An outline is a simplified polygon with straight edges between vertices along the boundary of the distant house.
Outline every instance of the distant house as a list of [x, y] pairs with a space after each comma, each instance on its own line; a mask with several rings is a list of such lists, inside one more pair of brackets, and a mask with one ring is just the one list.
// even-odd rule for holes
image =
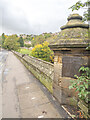
[[26, 34], [20, 34], [20, 38], [21, 36], [24, 40], [27, 36]]
[[31, 41], [24, 41], [24, 44], [31, 44]]

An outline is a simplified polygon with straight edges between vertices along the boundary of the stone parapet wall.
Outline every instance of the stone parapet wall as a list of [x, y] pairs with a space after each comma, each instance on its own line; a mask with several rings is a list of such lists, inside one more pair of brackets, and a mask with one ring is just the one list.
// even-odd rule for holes
[[33, 73], [35, 77], [41, 81], [41, 83], [43, 83], [48, 89], [51, 93], [53, 92], [52, 85], [53, 78], [54, 74], [54, 65], [53, 64], [42, 60], [31, 56], [25, 55], [22, 54], [14, 51], [13, 52], [20, 60], [26, 67], [26, 69], [27, 67], [29, 71]]

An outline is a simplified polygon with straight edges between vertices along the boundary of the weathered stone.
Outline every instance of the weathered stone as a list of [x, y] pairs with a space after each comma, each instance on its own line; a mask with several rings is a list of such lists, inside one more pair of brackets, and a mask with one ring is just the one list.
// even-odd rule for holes
[[60, 103], [61, 105], [62, 103], [62, 92], [61, 87], [54, 83], [53, 84], [53, 95]]
[[36, 78], [40, 80], [42, 83], [43, 84], [47, 87], [47, 88], [50, 92], [54, 91], [52, 89], [52, 84], [54, 73], [54, 65], [48, 62], [35, 58], [31, 56], [26, 56], [26, 55], [22, 57], [22, 54], [18, 53], [19, 52], [14, 52], [15, 55], [18, 56], [18, 57], [22, 63], [26, 66], [26, 68], [34, 74]]
[[[54, 72], [53, 89], [53, 94], [57, 99], [60, 103], [61, 104], [63, 104], [75, 105], [77, 104], [77, 100], [76, 100], [75, 104], [74, 104], [74, 100], [71, 98], [75, 97], [77, 99], [78, 95], [77, 96], [77, 91], [76, 93], [74, 88], [74, 90], [69, 90], [70, 82], [71, 80], [74, 81], [74, 75], [76, 75], [80, 76], [79, 69], [82, 66], [86, 66], [90, 67], [90, 50], [85, 49], [89, 46], [90, 40], [90, 36], [89, 38], [88, 32], [90, 32], [89, 27], [89, 25], [82, 22], [82, 17], [77, 14], [73, 14], [68, 17], [68, 23], [65, 25], [61, 27], [61, 31], [54, 40], [50, 41], [50, 45], [49, 46], [54, 52], [55, 57], [54, 58]], [[84, 106], [79, 104], [80, 107]], [[85, 107], [86, 113], [87, 111]], [[61, 55], [61, 59], [60, 57]]]
[[51, 45], [49, 45], [51, 49], [60, 48], [65, 48], [69, 47], [67, 48], [74, 47], [83, 47], [83, 46], [87, 47], [89, 42], [90, 42], [89, 35], [88, 37], [89, 31], [89, 25], [82, 22], [81, 16], [77, 14], [73, 14], [69, 16], [68, 19], [68, 23], [65, 25], [61, 27], [61, 32], [59, 34], [56, 39], [54, 39], [52, 43], [49, 44]]
[[[60, 30], [64, 30], [65, 29], [78, 27], [83, 28], [89, 28], [89, 25], [88, 24], [84, 24], [82, 21], [82, 16], [81, 16], [78, 14], [73, 14], [69, 16], [68, 19], [68, 23], [60, 28], [62, 29]], [[82, 33], [81, 34], [82, 36]]]

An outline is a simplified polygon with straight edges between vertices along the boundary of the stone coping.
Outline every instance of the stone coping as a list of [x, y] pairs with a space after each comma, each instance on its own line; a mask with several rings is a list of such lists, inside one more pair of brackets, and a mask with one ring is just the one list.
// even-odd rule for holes
[[[52, 66], [54, 66], [54, 64], [50, 63], [40, 59], [36, 58], [32, 56], [28, 56], [26, 53], [25, 56], [29, 57], [27, 58], [30, 59], [30, 58], [35, 60], [35, 59], [46, 64], [48, 64]], [[18, 54], [22, 57], [22, 55], [25, 55], [24, 54], [14, 51], [11, 52]]]
[[71, 14], [67, 19], [68, 21], [72, 19], [78, 19], [82, 20], [82, 16], [80, 16], [80, 15], [76, 13], [77, 14], [73, 13], [75, 14]]
[[60, 40], [59, 43], [53, 44], [53, 43], [48, 46], [51, 48], [85, 48], [89, 46], [90, 40], [82, 41], [84, 40], [78, 41], [80, 40], [75, 41], [77, 40], [73, 41], [75, 40], [69, 41], [71, 40], [67, 41], [69, 40]]
[[50, 63], [40, 59], [36, 58], [32, 56], [29, 56], [27, 55], [28, 58], [31, 59], [29, 58], [35, 59], [42, 62], [46, 64], [48, 64], [52, 66], [54, 66], [54, 64]]
[[89, 28], [89, 25], [87, 24], [72, 24], [68, 25], [65, 25], [59, 28], [62, 30], [70, 28], [76, 28], [78, 27], [83, 28], [87, 28], [85, 29]]
[[[63, 44], [65, 45], [50, 45], [49, 47], [54, 50], [55, 49], [61, 48], [59, 49], [63, 48], [85, 48], [89, 46], [87, 45], [82, 45], [84, 46], [80, 45], [76, 44], [78, 45], [75, 44], [75, 45], [66, 44], [68, 45]], [[65, 49], [61, 49], [63, 50]], [[66, 49], [66, 50], [67, 50], [68, 49]]]

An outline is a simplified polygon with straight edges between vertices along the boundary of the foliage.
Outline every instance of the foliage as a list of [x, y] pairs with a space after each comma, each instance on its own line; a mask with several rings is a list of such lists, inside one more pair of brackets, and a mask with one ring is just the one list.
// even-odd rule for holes
[[53, 50], [52, 52], [48, 46], [49, 45], [48, 42], [45, 41], [43, 44], [39, 44], [35, 46], [32, 50], [31, 54], [33, 57], [40, 58], [46, 61], [51, 62], [49, 61], [54, 62], [53, 58], [54, 58]]
[[2, 36], [2, 40], [1, 41], [3, 49], [4, 47], [4, 43], [7, 36], [3, 33]]
[[33, 47], [38, 44], [41, 44], [45, 41], [52, 36], [52, 33], [44, 33], [40, 35], [37, 35], [34, 37], [33, 38], [31, 41]]
[[23, 53], [21, 54], [26, 54], [31, 55], [31, 50], [22, 48], [21, 49], [20, 48], [18, 52]]
[[30, 41], [34, 38], [28, 35], [27, 36], [25, 39], [25, 41]]
[[38, 44], [42, 44], [45, 40], [45, 37], [42, 35], [38, 35], [36, 36], [31, 40], [32, 46], [33, 47]]
[[31, 46], [31, 44], [24, 44], [25, 47], [30, 48]]
[[[49, 38], [52, 38], [52, 33], [43, 33], [39, 35], [32, 35], [34, 34], [28, 35], [23, 34], [19, 35], [22, 36], [24, 41], [24, 42], [31, 41], [31, 45], [30, 48], [32, 46], [33, 47], [38, 44], [41, 44]], [[24, 46], [29, 47], [27, 45]]]
[[20, 43], [20, 47], [24, 47], [24, 42], [22, 37], [20, 37], [18, 41]]
[[86, 49], [86, 50], [90, 50], [90, 43], [89, 45]]
[[76, 2], [76, 4], [70, 7], [71, 8], [68, 8], [73, 10], [71, 11], [78, 10], [81, 8], [85, 8], [86, 6], [87, 10], [85, 12], [84, 10], [83, 17], [84, 15], [83, 21], [89, 21], [90, 19], [90, 7], [89, 9], [90, 4], [90, 0], [86, 0], [84, 3], [80, 1]]
[[0, 48], [2, 45], [2, 36], [0, 36]]
[[4, 44], [4, 48], [8, 49], [9, 50], [18, 50], [20, 46], [20, 44], [19, 44], [17, 35], [13, 35], [9, 36], [5, 39]]
[[49, 33], [44, 33], [45, 39], [49, 38], [50, 36], [51, 38], [51, 34]]
[[31, 41], [32, 40], [34, 35], [30, 34], [32, 35], [21, 34], [20, 35], [23, 39], [25, 41]]
[[76, 75], [75, 74], [76, 80], [75, 81], [71, 81], [72, 85], [68, 87], [70, 88], [68, 89], [74, 89], [75, 87], [75, 91], [78, 91], [78, 95], [80, 99], [81, 97], [81, 99], [86, 101], [87, 103], [88, 101], [88, 96], [90, 93], [88, 89], [88, 85], [90, 84], [90, 68], [88, 67], [84, 67], [84, 66], [80, 68], [79, 71], [80, 72], [82, 72], [81, 76], [79, 77]]

